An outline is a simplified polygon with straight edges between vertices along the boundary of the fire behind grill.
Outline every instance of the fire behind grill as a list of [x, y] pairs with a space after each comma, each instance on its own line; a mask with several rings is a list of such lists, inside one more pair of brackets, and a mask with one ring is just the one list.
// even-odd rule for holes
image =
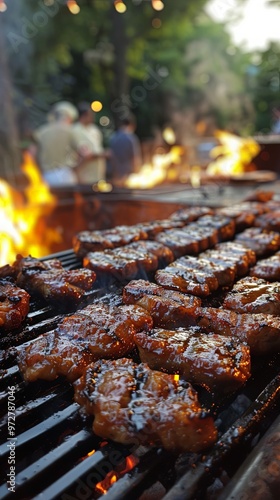
[[[199, 388], [199, 400], [212, 408], [219, 434], [219, 440], [211, 450], [202, 455], [186, 453], [178, 456], [161, 449], [138, 446], [125, 446], [105, 441], [94, 435], [91, 429], [92, 419], [82, 415], [79, 405], [73, 402], [73, 387], [62, 379], [51, 382], [40, 381], [30, 384], [23, 382], [16, 364], [13, 349], [6, 349], [11, 345], [18, 345], [31, 340], [39, 334], [53, 329], [67, 312], [62, 310], [60, 315], [53, 307], [35, 303], [28, 317], [27, 326], [23, 331], [13, 335], [13, 341], [9, 336], [1, 338], [0, 421], [0, 458], [1, 472], [0, 499], [39, 499], [46, 500], [97, 499], [105, 493], [108, 500], [125, 499], [157, 500], [162, 498], [166, 500], [218, 498], [223, 486], [232, 476], [276, 418], [280, 390], [280, 354], [266, 362], [264, 358], [253, 362], [252, 376], [243, 388], [234, 394], [221, 400]], [[8, 400], [11, 386], [15, 388], [15, 404], [16, 410], [15, 439], [8, 439]], [[118, 299], [119, 288], [113, 283], [110, 290], [98, 289], [88, 294], [87, 301]], [[82, 265], [71, 250], [55, 255], [67, 269], [74, 269]], [[7, 479], [10, 469], [9, 460], [14, 458], [16, 466], [16, 483], [15, 492], [8, 489]]]

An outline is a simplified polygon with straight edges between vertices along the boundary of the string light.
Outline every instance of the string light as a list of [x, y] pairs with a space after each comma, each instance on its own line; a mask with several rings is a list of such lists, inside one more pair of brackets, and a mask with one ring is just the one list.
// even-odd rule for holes
[[100, 112], [102, 110], [103, 106], [101, 102], [99, 101], [93, 101], [91, 104], [91, 109], [95, 112]]
[[4, 0], [0, 0], [0, 12], [5, 12], [7, 10], [7, 6]]
[[124, 0], [115, 0], [114, 2], [114, 6], [116, 10], [118, 13], [122, 13], [126, 12], [127, 8], [123, 1]]
[[164, 2], [163, 4], [162, 0], [152, 0], [152, 6], [156, 11], [160, 11], [164, 9]]
[[67, 2], [67, 6], [70, 12], [75, 15], [79, 13], [80, 12], [80, 8], [76, 1], [77, 0], [68, 0]]

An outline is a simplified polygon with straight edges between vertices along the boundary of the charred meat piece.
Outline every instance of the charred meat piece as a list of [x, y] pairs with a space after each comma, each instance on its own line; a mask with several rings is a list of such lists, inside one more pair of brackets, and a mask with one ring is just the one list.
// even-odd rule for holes
[[268, 258], [259, 260], [254, 267], [250, 270], [250, 275], [270, 281], [280, 281], [280, 252], [277, 252], [276, 254]]
[[96, 279], [96, 276], [94, 272], [87, 269], [69, 270], [58, 270], [43, 271], [25, 270], [19, 273], [16, 283], [28, 291], [33, 297], [40, 297], [49, 302], [57, 302], [64, 305], [71, 304], [77, 304], [83, 299], [85, 292], [91, 290]]
[[218, 230], [212, 227], [202, 226], [199, 225], [199, 221], [198, 221], [185, 227], [181, 229], [186, 233], [193, 238], [193, 240], [198, 242], [199, 248], [199, 252], [203, 251], [214, 246], [219, 241]]
[[266, 213], [257, 217], [255, 221], [255, 226], [260, 227], [269, 231], [273, 231], [280, 232], [280, 210], [278, 207], [278, 210]]
[[147, 310], [153, 319], [154, 325], [169, 328], [175, 328], [181, 326], [188, 326], [196, 324], [196, 318], [200, 311], [201, 301], [198, 297], [183, 294], [165, 289], [158, 285], [142, 280], [132, 281], [123, 288], [123, 302], [130, 304], [137, 304]]
[[[22, 345], [18, 350], [18, 365], [21, 373], [25, 381], [32, 382], [40, 379], [49, 381], [54, 380], [59, 376], [64, 376], [71, 382], [80, 377], [83, 373], [86, 366], [92, 362], [95, 358], [87, 347], [89, 343], [83, 338], [79, 337], [74, 341], [66, 336], [62, 336], [56, 331], [44, 334], [37, 338], [31, 343], [27, 345]], [[95, 326], [96, 336], [99, 336], [101, 328]], [[86, 332], [82, 332], [85, 336]]]
[[226, 296], [223, 303], [223, 308], [233, 310], [239, 313], [265, 313], [273, 315], [280, 315], [280, 282], [270, 283], [262, 279], [254, 277], [245, 277], [237, 282]]
[[87, 254], [83, 261], [83, 265], [87, 268], [91, 269], [96, 273], [97, 277], [101, 279], [111, 277], [121, 280], [129, 280], [141, 275], [146, 277], [148, 273], [154, 272], [158, 267], [158, 260], [155, 254], [138, 249], [131, 248], [129, 244], [122, 247], [111, 250], [104, 250], [104, 252], [94, 252]]
[[191, 269], [195, 271], [202, 271], [206, 273], [214, 278], [218, 281], [218, 286], [227, 286], [232, 284], [235, 278], [235, 273], [233, 268], [228, 266], [226, 263], [216, 263], [209, 260], [198, 257], [185, 256], [178, 259], [174, 263], [175, 267], [181, 266], [185, 269]]
[[274, 231], [262, 230], [264, 229], [257, 227], [247, 229], [235, 236], [235, 241], [241, 242], [244, 246], [248, 247], [256, 253], [257, 257], [264, 257], [273, 253], [280, 249], [280, 234]]
[[195, 295], [199, 297], [206, 297], [218, 288], [218, 280], [210, 276], [205, 272], [185, 269], [180, 266], [176, 266], [175, 262], [162, 270], [158, 270], [155, 274], [155, 279], [156, 283], [166, 288], [188, 294]]
[[0, 278], [13, 278], [16, 282], [18, 275], [22, 272], [33, 271], [34, 273], [37, 272], [56, 269], [63, 269], [61, 262], [57, 259], [48, 259], [44, 261], [44, 262], [36, 258], [29, 256], [24, 258], [22, 255], [18, 254], [15, 261], [12, 265], [7, 265], [0, 268]]
[[250, 348], [236, 340], [229, 339], [221, 335], [203, 333], [197, 328], [180, 328], [174, 331], [159, 329], [155, 329], [148, 333], [140, 332], [134, 336], [136, 344], [140, 354], [141, 361], [147, 363], [151, 369], [166, 371], [170, 373], [177, 373], [189, 382], [205, 386], [210, 389], [218, 389], [223, 392], [228, 392], [236, 389], [247, 381], [250, 376], [251, 359], [250, 361]]
[[202, 206], [192, 206], [194, 207], [182, 208], [173, 213], [170, 217], [171, 220], [182, 221], [186, 224], [190, 223], [196, 220], [205, 215], [214, 215], [214, 211], [211, 208]]
[[173, 253], [175, 258], [179, 257], [186, 254], [197, 255], [200, 250], [199, 241], [193, 238], [193, 233], [189, 234], [181, 229], [172, 229], [160, 233], [156, 235], [155, 240], [160, 243], [170, 248]]
[[83, 266], [94, 271], [97, 275], [97, 279], [102, 280], [108, 280], [108, 278], [114, 278], [121, 281], [125, 280], [129, 280], [137, 277], [138, 271], [138, 267], [135, 259], [130, 260], [125, 258], [121, 258], [113, 253], [108, 253], [104, 252], [90, 252], [84, 257], [83, 262]]
[[249, 201], [234, 205], [229, 207], [225, 207], [217, 209], [217, 213], [228, 217], [234, 218], [236, 226], [236, 232], [239, 232], [254, 225], [256, 217], [266, 212], [267, 210], [265, 204], [260, 202], [249, 202]]
[[1, 279], [0, 282], [0, 329], [7, 330], [12, 330], [20, 327], [22, 323], [26, 317], [29, 311], [29, 307], [30, 295], [24, 290], [12, 283], [7, 280]]
[[[221, 243], [221, 246], [216, 244], [216, 247], [205, 252], [200, 254], [200, 259], [207, 260], [212, 263], [217, 264], [221, 266], [225, 269], [228, 268], [230, 275], [231, 280], [234, 275], [240, 277], [246, 275], [249, 269], [249, 259], [247, 255], [246, 250], [241, 249], [240, 253], [235, 251], [235, 248], [230, 251], [230, 247], [226, 248], [223, 248]], [[232, 243], [232, 248], [234, 247], [234, 243]]]
[[219, 251], [224, 254], [234, 255], [235, 256], [246, 257], [248, 264], [249, 268], [250, 267], [256, 263], [256, 253], [252, 250], [241, 243], [243, 242], [234, 241], [226, 242], [219, 243], [221, 244], [216, 245], [215, 249]]
[[149, 239], [154, 239], [154, 238], [157, 234], [170, 229], [179, 228], [183, 226], [184, 222], [180, 220], [163, 219], [161, 220], [156, 220], [148, 222], [141, 223], [134, 226], [139, 228], [147, 234]]
[[233, 218], [222, 216], [224, 215], [206, 215], [198, 219], [196, 223], [199, 227], [210, 228], [215, 229], [218, 233], [218, 237], [219, 241], [223, 241], [231, 239], [234, 236], [236, 227], [235, 226], [235, 222]]
[[48, 302], [54, 302], [65, 305], [76, 304], [82, 300], [86, 292], [92, 289], [96, 276], [94, 272], [87, 269], [67, 270], [63, 269], [61, 262], [56, 259], [51, 259], [44, 261], [34, 258], [30, 256], [25, 258], [19, 254], [12, 266], [15, 281], [18, 286], [24, 289], [33, 297], [38, 298], [42, 298]]
[[93, 361], [102, 358], [117, 358], [128, 354], [135, 347], [134, 336], [136, 332], [150, 330], [153, 325], [151, 316], [143, 309], [138, 306], [111, 307], [103, 304], [97, 305], [92, 304], [80, 311], [64, 319], [57, 329], [53, 332], [44, 334], [28, 345], [18, 348], [18, 365], [25, 380], [30, 382], [38, 379], [53, 380], [60, 376], [65, 376], [70, 382], [81, 376], [86, 366]]
[[173, 452], [179, 452], [183, 451], [198, 452], [214, 444], [217, 438], [217, 431], [212, 417], [201, 407], [196, 393], [189, 383], [182, 381], [177, 381], [177, 377], [160, 372], [151, 370], [144, 362], [138, 365], [131, 360], [123, 358], [115, 361], [109, 361], [101, 360], [90, 365], [83, 376], [74, 383], [74, 398], [82, 407], [87, 414], [94, 415], [93, 428], [94, 433], [103, 438], [126, 444], [132, 443], [161, 446]]
[[272, 353], [280, 350], [280, 318], [269, 314], [251, 314], [247, 313], [241, 314], [228, 310], [208, 307], [210, 308], [201, 308], [201, 316], [197, 321], [197, 325], [205, 332], [211, 332], [237, 339], [248, 344], [252, 354], [262, 355], [268, 353]]
[[138, 226], [116, 226], [115, 228], [97, 231], [83, 231], [77, 234], [73, 239], [73, 247], [74, 251], [78, 257], [82, 258], [89, 252], [94, 252], [126, 245], [132, 242], [148, 238], [147, 234], [143, 229]]
[[170, 248], [167, 247], [156, 241], [148, 240], [141, 241], [130, 243], [130, 248], [139, 250], [145, 253], [150, 253], [156, 256], [158, 260], [158, 268], [162, 268], [167, 266], [169, 264], [174, 261], [174, 257], [173, 253]]

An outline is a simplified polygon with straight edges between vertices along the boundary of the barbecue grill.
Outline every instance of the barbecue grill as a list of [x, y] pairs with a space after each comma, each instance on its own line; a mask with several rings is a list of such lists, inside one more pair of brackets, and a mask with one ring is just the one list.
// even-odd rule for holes
[[[160, 449], [134, 445], [126, 446], [106, 441], [94, 435], [91, 429], [92, 419], [82, 415], [79, 405], [73, 402], [73, 390], [70, 384], [61, 379], [51, 382], [40, 381], [30, 384], [23, 382], [16, 364], [13, 346], [30, 341], [42, 333], [54, 329], [64, 315], [72, 311], [60, 311], [52, 306], [33, 302], [26, 327], [18, 333], [1, 337], [1, 359], [0, 402], [1, 420], [0, 424], [1, 442], [0, 448], [1, 472], [0, 499], [40, 499], [44, 500], [59, 499], [97, 499], [106, 493], [107, 499], [162, 499], [167, 500], [217, 498], [225, 492], [236, 486], [235, 473], [242, 462], [249, 459], [257, 443], [269, 431], [276, 440], [279, 435], [279, 425], [271, 430], [271, 426], [277, 417], [280, 391], [280, 355], [276, 353], [273, 358], [253, 361], [252, 377], [237, 393], [221, 398], [198, 388], [201, 402], [212, 408], [220, 438], [213, 448], [202, 454], [187, 453], [175, 455]], [[96, 289], [87, 293], [85, 303], [95, 301], [119, 301], [121, 285], [113, 282], [109, 287]], [[65, 269], [81, 268], [81, 262], [71, 250], [47, 257], [60, 259]], [[16, 405], [15, 436], [8, 439], [8, 403], [11, 399]], [[9, 462], [15, 457], [16, 468], [16, 488], [11, 480]], [[269, 475], [263, 468], [264, 481], [276, 481], [277, 477]], [[244, 489], [247, 482], [243, 480]]]

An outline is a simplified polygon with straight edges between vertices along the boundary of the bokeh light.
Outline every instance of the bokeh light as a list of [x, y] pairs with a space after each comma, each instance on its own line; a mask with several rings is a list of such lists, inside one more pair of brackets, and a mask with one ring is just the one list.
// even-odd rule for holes
[[74, 0], [68, 0], [67, 2], [67, 6], [70, 12], [75, 15], [79, 13], [80, 12], [80, 8], [76, 1]]
[[100, 112], [102, 110], [103, 106], [101, 102], [99, 101], [93, 101], [91, 104], [91, 109], [95, 112]]
[[115, 8], [118, 13], [122, 13], [126, 12], [127, 8], [123, 1], [121, 0], [115, 0], [114, 3]]

